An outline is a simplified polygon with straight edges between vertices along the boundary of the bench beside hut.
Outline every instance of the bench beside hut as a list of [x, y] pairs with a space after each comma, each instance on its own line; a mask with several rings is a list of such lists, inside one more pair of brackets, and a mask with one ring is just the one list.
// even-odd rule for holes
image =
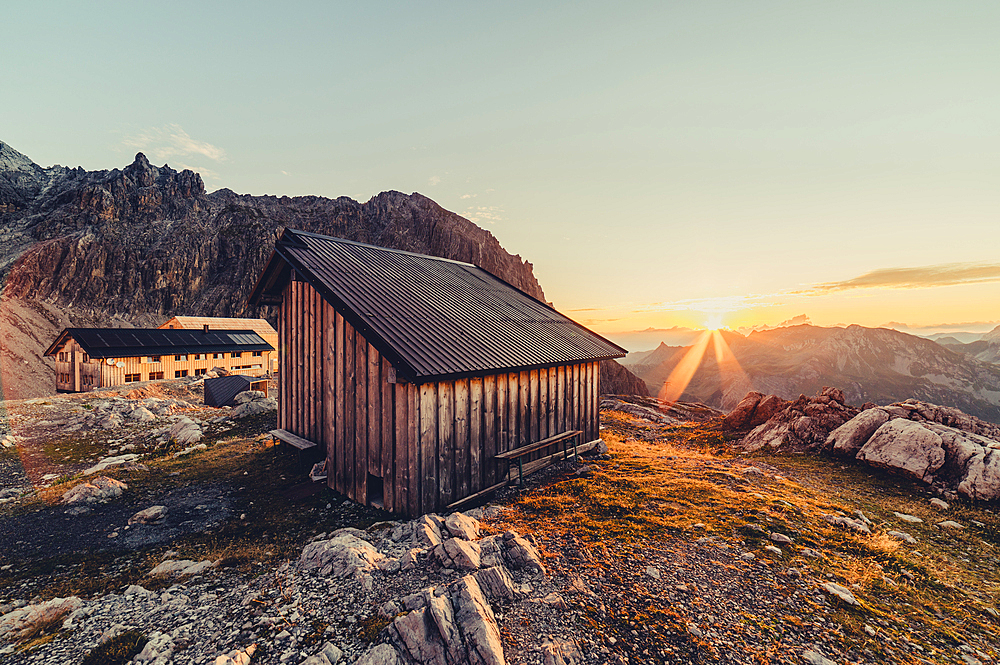
[[583, 452], [599, 443], [599, 360], [624, 356], [626, 351], [481, 268], [471, 264], [368, 245], [287, 228], [282, 235], [249, 300], [252, 305], [279, 305], [280, 388], [277, 436], [296, 444], [313, 443], [326, 453], [328, 486], [360, 503], [411, 516], [458, 507], [510, 481], [510, 462], [520, 462], [526, 474], [561, 456], [575, 434], [578, 451]]

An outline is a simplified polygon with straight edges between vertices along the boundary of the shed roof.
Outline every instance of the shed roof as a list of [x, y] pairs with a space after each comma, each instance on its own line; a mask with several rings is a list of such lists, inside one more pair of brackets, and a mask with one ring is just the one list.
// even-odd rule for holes
[[274, 348], [252, 330], [211, 330], [207, 333], [200, 330], [168, 329], [88, 328], [66, 328], [43, 355], [52, 355], [70, 338], [74, 339], [89, 356], [96, 358], [112, 358], [197, 353], [214, 353], [236, 351], [270, 351]]
[[310, 284], [410, 380], [434, 380], [598, 360], [623, 356], [627, 351], [591, 331], [483, 269], [467, 263], [379, 247], [286, 228], [249, 299], [252, 304], [280, 303], [280, 295], [291, 278], [291, 269]]

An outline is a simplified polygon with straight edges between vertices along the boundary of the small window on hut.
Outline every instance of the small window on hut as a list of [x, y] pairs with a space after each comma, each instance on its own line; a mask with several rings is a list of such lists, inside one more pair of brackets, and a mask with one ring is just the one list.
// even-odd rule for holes
[[367, 491], [368, 505], [379, 508], [384, 508], [384, 492], [383, 479], [368, 473], [367, 480]]

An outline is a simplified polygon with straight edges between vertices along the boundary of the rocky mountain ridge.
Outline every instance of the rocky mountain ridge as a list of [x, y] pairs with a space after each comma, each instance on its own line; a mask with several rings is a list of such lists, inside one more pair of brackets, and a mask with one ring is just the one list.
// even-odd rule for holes
[[[936, 342], [893, 330], [852, 325], [845, 328], [823, 328], [807, 324], [751, 333], [747, 338], [730, 330], [719, 333], [736, 362], [724, 360], [721, 368], [712, 349], [708, 348], [681, 399], [701, 402], [727, 410], [733, 409], [748, 392], [757, 391], [789, 400], [803, 394], [814, 394], [826, 385], [837, 385], [843, 390], [847, 403], [859, 405], [868, 402], [887, 404], [911, 398], [955, 407], [981, 418], [1000, 423], [1000, 367], [948, 349]], [[643, 363], [626, 365], [649, 386], [651, 394], [656, 394], [691, 347], [661, 346], [641, 357]]]
[[422, 195], [386, 191], [361, 204], [347, 197], [333, 199], [317, 196], [286, 197], [241, 195], [226, 189], [208, 193], [199, 174], [150, 164], [142, 152], [125, 168], [93, 172], [59, 166], [42, 168], [4, 143], [0, 143], [0, 325], [7, 332], [3, 352], [3, 395], [9, 399], [51, 393], [51, 378], [40, 355], [62, 325], [157, 325], [170, 315], [269, 316], [274, 312], [246, 307], [246, 299], [282, 230], [288, 227], [477, 264], [540, 300], [545, 300], [530, 263], [504, 250], [492, 234]]

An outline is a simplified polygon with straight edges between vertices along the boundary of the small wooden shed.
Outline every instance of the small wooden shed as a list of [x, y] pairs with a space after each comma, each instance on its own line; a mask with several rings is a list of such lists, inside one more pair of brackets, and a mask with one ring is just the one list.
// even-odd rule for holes
[[[461, 262], [377, 247], [287, 228], [249, 298], [252, 305], [281, 305], [278, 325], [280, 356], [278, 435], [290, 433], [293, 443], [313, 442], [326, 452], [328, 486], [356, 501], [408, 516], [454, 507], [508, 481], [508, 460], [502, 459], [538, 442], [580, 435], [580, 450], [599, 443], [599, 360], [624, 356], [626, 351], [479, 267]], [[525, 474], [545, 464], [562, 450], [563, 440], [523, 455]]]

